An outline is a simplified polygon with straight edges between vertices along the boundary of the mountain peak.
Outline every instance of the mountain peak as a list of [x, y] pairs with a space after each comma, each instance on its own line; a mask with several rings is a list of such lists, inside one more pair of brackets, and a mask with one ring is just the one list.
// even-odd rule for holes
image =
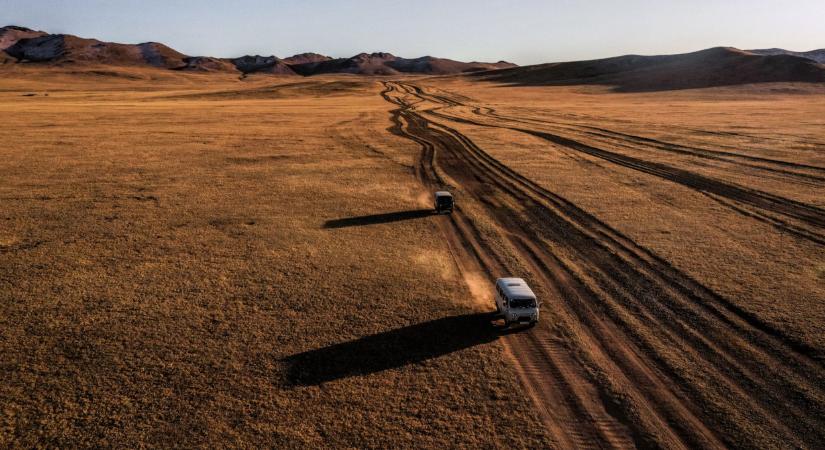
[[22, 39], [27, 39], [46, 35], [46, 33], [41, 31], [37, 31], [24, 27], [13, 25], [10, 25], [0, 28], [0, 50], [4, 50], [12, 46]]
[[27, 32], [34, 32], [35, 30], [25, 27], [13, 25], [7, 25], [0, 28], [0, 31], [9, 30]]
[[237, 69], [244, 74], [255, 73], [265, 73], [287, 75], [293, 75], [296, 73], [282, 60], [275, 56], [246, 55], [241, 57], [232, 59], [231, 61]]
[[379, 59], [382, 60], [390, 60], [395, 59], [395, 56], [390, 53], [384, 52], [374, 52], [370, 53], [362, 52], [348, 59], [359, 60]]
[[305, 52], [288, 57], [283, 59], [284, 62], [291, 65], [320, 63], [318, 62], [328, 61], [332, 59], [331, 57], [311, 52]]

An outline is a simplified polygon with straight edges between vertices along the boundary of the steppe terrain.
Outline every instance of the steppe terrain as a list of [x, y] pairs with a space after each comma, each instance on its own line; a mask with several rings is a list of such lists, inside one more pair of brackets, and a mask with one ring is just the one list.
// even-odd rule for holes
[[[619, 92], [604, 86], [510, 86], [468, 77], [322, 75], [309, 78], [223, 75], [136, 68], [39, 69], [20, 64], [0, 77], [0, 119], [4, 125], [0, 161], [0, 446], [172, 446], [526, 447], [813, 448], [825, 441], [825, 89], [815, 84], [774, 83], [661, 92]], [[506, 331], [492, 321], [492, 280], [508, 275], [525, 277], [543, 301], [542, 322], [530, 330]], [[459, 208], [452, 216], [430, 214], [430, 192], [441, 187], [455, 192]]]

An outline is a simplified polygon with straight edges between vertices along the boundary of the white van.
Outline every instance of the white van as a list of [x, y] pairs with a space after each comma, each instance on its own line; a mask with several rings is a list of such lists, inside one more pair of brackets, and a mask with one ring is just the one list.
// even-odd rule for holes
[[539, 318], [539, 305], [533, 292], [523, 279], [519, 278], [498, 278], [495, 284], [496, 293], [495, 295], [496, 311], [504, 320], [505, 326], [517, 323], [532, 326], [538, 322]]

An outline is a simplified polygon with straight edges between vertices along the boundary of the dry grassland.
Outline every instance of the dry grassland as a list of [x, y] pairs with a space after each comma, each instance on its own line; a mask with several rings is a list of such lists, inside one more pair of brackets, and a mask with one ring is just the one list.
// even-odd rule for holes
[[[825, 172], [825, 90], [816, 86], [788, 84], [618, 95], [600, 87], [511, 87], [448, 77], [387, 79], [350, 76], [248, 79], [147, 70], [38, 71], [22, 65], [5, 71], [0, 82], [0, 119], [4, 125], [0, 159], [0, 446], [61, 446], [498, 447], [813, 447], [825, 438]], [[501, 275], [525, 276], [544, 302], [542, 323], [526, 332], [503, 333], [490, 325], [490, 281]], [[428, 190], [444, 187], [457, 192], [458, 208], [452, 216], [430, 215]]]
[[549, 443], [526, 399], [519, 395], [516, 378], [461, 278], [435, 224], [441, 218], [421, 214], [423, 189], [410, 172], [419, 147], [387, 132], [390, 106], [380, 98], [381, 84], [359, 77], [245, 80], [130, 72], [127, 77], [19, 73], [0, 80], [0, 116], [4, 124], [0, 168], [0, 446], [277, 446], [282, 447], [543, 446]]
[[[495, 219], [498, 237], [528, 263], [525, 272], [546, 303], [545, 326], [533, 331], [537, 346], [527, 341], [516, 366], [529, 376], [534, 348], [542, 349], [569, 384], [570, 410], [542, 418], [555, 435], [583, 445], [690, 447], [814, 447], [823, 441], [821, 408], [825, 407], [825, 251], [825, 93], [819, 86], [771, 85], [648, 94], [612, 94], [601, 88], [518, 88], [441, 79], [387, 83], [388, 96], [398, 104], [409, 135], [434, 147], [433, 163], [458, 190], [478, 203], [480, 210], [463, 210], [461, 221], [472, 223]], [[497, 245], [487, 246], [460, 227], [456, 233], [481, 246], [483, 269], [492, 277], [514, 271]], [[558, 395], [539, 395], [536, 404], [559, 404]], [[564, 341], [568, 355], [550, 344], [556, 340]], [[601, 398], [576, 387], [591, 385]], [[564, 427], [570, 419], [589, 426]], [[576, 364], [592, 375], [576, 376]], [[536, 384], [547, 387], [553, 375]]]
[[[825, 358], [825, 235], [822, 224], [734, 202], [735, 197], [720, 195], [610, 160], [580, 152], [536, 136], [506, 128], [450, 123], [507, 165], [591, 213], [735, 303], [741, 309], [787, 333]], [[440, 80], [432, 88], [470, 97], [470, 103], [494, 109], [492, 120], [471, 112], [470, 108], [450, 108], [448, 113], [486, 123], [553, 133], [647, 163], [659, 164], [819, 209], [825, 210], [825, 89], [801, 84], [763, 85], [639, 94], [613, 94], [597, 88], [519, 88], [477, 83], [459, 83]], [[498, 121], [497, 117], [511, 117], [516, 121]]]

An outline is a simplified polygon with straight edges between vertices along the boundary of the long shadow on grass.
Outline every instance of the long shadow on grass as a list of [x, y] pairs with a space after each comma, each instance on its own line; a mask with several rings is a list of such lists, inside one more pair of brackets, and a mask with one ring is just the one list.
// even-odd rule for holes
[[340, 228], [378, 224], [394, 222], [428, 217], [435, 214], [433, 210], [429, 209], [420, 209], [418, 210], [412, 210], [353, 217], [329, 220], [324, 223], [323, 228]]
[[287, 382], [294, 386], [309, 386], [357, 375], [365, 375], [420, 362], [467, 348], [492, 341], [502, 334], [508, 332], [497, 329], [491, 322], [495, 316], [491, 313], [472, 314], [447, 317], [417, 324], [290, 356], [283, 360], [289, 365]]

